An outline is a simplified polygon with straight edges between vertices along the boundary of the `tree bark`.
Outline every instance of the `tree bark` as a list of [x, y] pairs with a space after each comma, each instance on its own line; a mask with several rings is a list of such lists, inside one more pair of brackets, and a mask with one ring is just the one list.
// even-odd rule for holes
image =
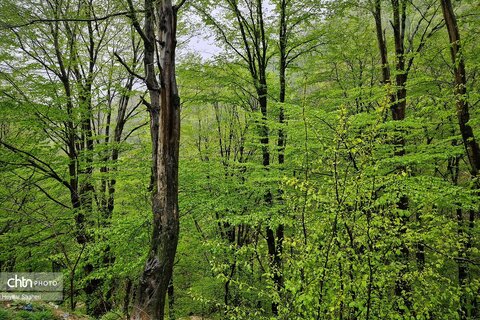
[[455, 14], [450, 0], [441, 0], [442, 10], [450, 41], [450, 49], [455, 77], [455, 88], [454, 90], [456, 98], [458, 123], [470, 165], [471, 173], [473, 177], [476, 177], [480, 168], [480, 151], [478, 143], [476, 142], [472, 127], [468, 123], [470, 119], [468, 102], [466, 98], [467, 93], [466, 82], [466, 71], [464, 59], [460, 54], [461, 49], [460, 36]]
[[152, 143], [152, 195], [153, 229], [150, 246], [143, 273], [141, 277], [132, 318], [136, 320], [145, 320], [149, 319], [164, 320], [164, 314], [167, 290], [172, 276], [174, 260], [178, 241], [179, 227], [178, 196], [178, 168], [180, 125], [180, 100], [176, 81], [175, 68], [175, 60], [177, 13], [178, 8], [172, 5], [171, 0], [145, 0], [145, 25], [143, 31], [135, 17], [132, 2], [129, 0], [133, 24], [142, 37], [145, 49], [144, 56], [145, 82], [149, 92], [150, 102], [146, 103], [150, 114], [150, 128]]

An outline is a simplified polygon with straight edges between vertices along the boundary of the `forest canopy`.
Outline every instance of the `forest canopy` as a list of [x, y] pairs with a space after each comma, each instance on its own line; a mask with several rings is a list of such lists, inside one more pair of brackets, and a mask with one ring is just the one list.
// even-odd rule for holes
[[[54, 303], [79, 319], [349, 319], [480, 319], [480, 150], [477, 140], [480, 130], [480, 2], [473, 0], [192, 0], [0, 0], [0, 249], [0, 272], [60, 272], [63, 276], [63, 299]], [[44, 311], [15, 311], [10, 301], [0, 301], [0, 319], [58, 319], [46, 300], [33, 306]]]

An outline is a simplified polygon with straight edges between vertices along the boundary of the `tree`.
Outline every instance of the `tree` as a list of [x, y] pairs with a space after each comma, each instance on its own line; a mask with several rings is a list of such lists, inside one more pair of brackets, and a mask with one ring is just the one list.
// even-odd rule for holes
[[[391, 105], [391, 113], [393, 121], [404, 121], [406, 117], [407, 97], [407, 80], [416, 54], [420, 53], [426, 42], [438, 29], [439, 25], [430, 28], [435, 18], [435, 13], [428, 16], [429, 11], [433, 4], [429, 3], [424, 9], [415, 5], [415, 9], [423, 15], [410, 35], [407, 35], [406, 26], [409, 2], [402, 0], [392, 0], [392, 17], [390, 21], [393, 31], [395, 55], [394, 82], [391, 78], [391, 69], [388, 60], [388, 52], [386, 36], [382, 24], [382, 0], [375, 0], [372, 11], [375, 21], [378, 46], [382, 65], [382, 83], [388, 87]], [[409, 297], [411, 289], [409, 284], [404, 278], [408, 265], [410, 250], [406, 244], [402, 242], [399, 258], [403, 266], [399, 273], [395, 290], [395, 294], [403, 299], [404, 304], [408, 310], [412, 309], [412, 302]], [[397, 129], [393, 142], [396, 146], [394, 155], [398, 157], [404, 156], [406, 151], [406, 144], [404, 133]], [[400, 195], [398, 202], [398, 209], [405, 213], [409, 208], [407, 195]], [[424, 245], [420, 243], [417, 249], [417, 256], [420, 268], [425, 264]], [[399, 234], [404, 234], [407, 229], [408, 218], [405, 214], [399, 213], [402, 224], [399, 229]], [[413, 40], [419, 33], [419, 43], [415, 48]], [[396, 169], [405, 173], [407, 169], [405, 166], [400, 166]], [[408, 47], [404, 44], [407, 36], [409, 40]], [[420, 33], [422, 22], [426, 25]]]
[[177, 23], [177, 17], [178, 11], [185, 1], [174, 6], [170, 0], [155, 1], [146, 0], [144, 7], [145, 12], [143, 30], [137, 18], [132, 1], [128, 1], [133, 26], [140, 35], [144, 46], [144, 64], [145, 76], [142, 77], [149, 92], [150, 102], [144, 101], [150, 115], [150, 129], [152, 148], [151, 160], [152, 164], [151, 184], [152, 196], [153, 228], [150, 245], [145, 266], [140, 281], [132, 319], [164, 319], [164, 313], [166, 294], [172, 275], [175, 255], [178, 241], [179, 227], [178, 196], [178, 172], [180, 129], [180, 100], [177, 86], [175, 68], [175, 59]]
[[[134, 79], [112, 63], [113, 48], [122, 50], [126, 27], [114, 18], [121, 14], [101, 11], [110, 7], [111, 2], [70, 2], [48, 1], [36, 7], [30, 2], [15, 3], [3, 3], [5, 11], [14, 10], [11, 15], [2, 19], [2, 32], [8, 32], [10, 50], [22, 58], [20, 63], [17, 58], [7, 57], [4, 61], [9, 66], [3, 75], [11, 85], [6, 90], [6, 99], [11, 100], [17, 99], [28, 123], [40, 127], [34, 141], [43, 141], [41, 149], [8, 135], [0, 141], [0, 145], [16, 157], [15, 162], [26, 162], [33, 171], [32, 179], [24, 180], [45, 195], [52, 204], [52, 210], [57, 211], [56, 206], [66, 211], [75, 223], [61, 230], [47, 229], [53, 242], [59, 244], [65, 242], [63, 234], [74, 234], [77, 245], [60, 245], [50, 253], [52, 261], [67, 268], [70, 285], [70, 308], [75, 309], [75, 285], [80, 274], [84, 277], [83, 288], [87, 296], [86, 303], [87, 313], [98, 317], [110, 310], [112, 305], [111, 296], [114, 286], [105, 289], [106, 283], [98, 274], [99, 270], [110, 267], [114, 259], [110, 251], [104, 231], [110, 224], [115, 202], [116, 167], [121, 154], [121, 146], [142, 124], [131, 128], [129, 121], [135, 116], [138, 105], [132, 102]], [[136, 70], [138, 48], [132, 38], [134, 55], [131, 69]], [[24, 72], [34, 74], [28, 82], [19, 75]], [[67, 192], [60, 192], [52, 183], [56, 184]], [[97, 18], [101, 12], [107, 16]], [[72, 19], [73, 11], [77, 16]]]
[[[0, 5], [0, 201], [0, 271], [61, 271], [66, 277], [66, 296], [60, 307], [107, 318], [122, 312], [128, 319], [165, 319], [168, 294], [168, 318], [197, 316], [235, 320], [300, 319], [468, 319], [478, 317], [480, 284], [480, 237], [477, 218], [480, 203], [478, 179], [479, 81], [478, 6], [474, 0], [463, 0], [455, 4], [445, 0], [343, 0], [339, 1], [245, 0], [202, 0], [191, 4], [192, 11], [182, 11], [185, 1], [176, 4], [166, 0], [75, 0], [19, 1], [4, 0]], [[189, 46], [191, 34], [207, 29], [214, 32], [206, 41], [216, 44], [215, 55], [202, 55], [202, 48]]]
[[[472, 128], [469, 123], [470, 119], [467, 86], [467, 82], [465, 62], [461, 50], [461, 39], [456, 17], [450, 0], [440, 0], [445, 23], [447, 29], [450, 42], [450, 54], [452, 63], [455, 82], [454, 89], [456, 104], [456, 110], [459, 128], [470, 168], [470, 173], [474, 182], [475, 188], [479, 188], [477, 177], [480, 169], [480, 149], [477, 142]], [[475, 210], [469, 210], [467, 238], [466, 243], [461, 242], [461, 256], [467, 259], [472, 245], [472, 230], [475, 224]], [[460, 261], [458, 265], [458, 276], [459, 284], [464, 292], [468, 279], [468, 263]], [[469, 319], [468, 302], [465, 293], [463, 293], [459, 313], [461, 319]], [[461, 210], [457, 210], [457, 215], [460, 237], [462, 237], [465, 231], [463, 214]], [[471, 313], [471, 317], [476, 317], [478, 312], [478, 307], [475, 306]]]

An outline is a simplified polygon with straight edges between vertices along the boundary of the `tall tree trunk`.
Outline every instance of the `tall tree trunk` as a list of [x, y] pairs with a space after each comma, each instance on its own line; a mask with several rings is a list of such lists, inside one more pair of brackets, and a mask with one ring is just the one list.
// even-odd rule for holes
[[280, 128], [278, 134], [278, 161], [280, 165], [284, 164], [284, 154], [285, 150], [286, 142], [285, 132], [283, 126], [285, 122], [284, 106], [286, 91], [286, 80], [287, 58], [287, 44], [288, 40], [286, 14], [287, 4], [287, 0], [282, 0], [280, 6], [279, 42], [280, 59], [279, 70], [279, 99], [280, 105], [279, 116], [278, 120], [280, 125]]
[[[393, 18], [392, 25], [394, 38], [396, 65], [395, 88], [390, 95], [391, 111], [393, 121], [401, 121], [405, 119], [406, 103], [407, 92], [406, 85], [408, 74], [405, 62], [405, 50], [404, 46], [405, 32], [406, 10], [407, 1], [403, 0], [391, 0], [393, 12]], [[408, 218], [402, 215], [400, 218], [399, 236], [402, 240], [399, 251], [400, 251], [399, 258], [401, 265], [395, 285], [395, 295], [402, 300], [404, 305], [410, 310], [412, 306], [409, 296], [411, 289], [409, 284], [404, 278], [404, 274], [408, 270], [409, 254], [409, 249], [403, 240], [407, 227]], [[382, 25], [382, 21], [381, 0], [375, 0], [373, 13], [376, 27], [377, 38], [382, 65], [382, 83], [388, 85], [392, 83], [388, 61], [388, 53], [386, 41]], [[397, 131], [393, 142], [395, 145], [394, 156], [405, 156], [405, 141], [403, 132]], [[405, 195], [401, 195], [397, 203], [397, 209], [404, 211], [408, 210], [408, 197]], [[401, 166], [396, 169], [399, 171], [405, 171], [405, 167]], [[404, 309], [400, 306], [398, 309], [402, 314]]]
[[[150, 101], [147, 105], [150, 115], [150, 128], [152, 143], [152, 195], [153, 229], [150, 246], [144, 270], [141, 276], [132, 319], [139, 320], [153, 319], [158, 320], [164, 320], [164, 314], [167, 290], [172, 276], [174, 260], [178, 241], [179, 227], [178, 196], [178, 168], [180, 125], [180, 100], [177, 87], [175, 71], [175, 60], [177, 13], [178, 8], [172, 5], [171, 0], [145, 0], [145, 25], [143, 30], [134, 14], [132, 1], [129, 0], [133, 24], [142, 37], [145, 49], [144, 56], [145, 82], [149, 91]], [[160, 70], [156, 70], [157, 64]]]
[[[455, 78], [455, 85], [454, 90], [456, 101], [456, 108], [459, 127], [463, 142], [470, 166], [470, 172], [475, 181], [480, 169], [480, 150], [472, 128], [468, 123], [470, 119], [469, 110], [469, 106], [467, 98], [467, 92], [466, 71], [465, 62], [461, 54], [461, 40], [457, 22], [451, 0], [440, 0], [444, 18], [450, 41], [450, 50]], [[459, 240], [461, 250], [460, 254], [462, 258], [468, 259], [469, 250], [472, 245], [471, 235], [475, 224], [475, 212], [470, 210], [468, 221], [468, 225], [463, 216], [462, 210], [458, 208], [457, 215]], [[460, 299], [460, 306], [459, 313], [460, 319], [466, 319], [469, 317], [468, 312], [468, 303], [464, 288], [468, 285], [469, 270], [465, 261], [458, 261], [458, 278], [459, 284], [462, 290], [462, 295]], [[478, 313], [476, 301], [473, 301], [474, 310], [472, 310], [472, 315]], [[479, 187], [478, 182], [475, 182], [475, 188]]]
[[[395, 78], [396, 86], [394, 103], [391, 107], [393, 121], [401, 121], [405, 119], [406, 103], [407, 92], [406, 89], [406, 83], [408, 74], [405, 68], [405, 50], [404, 45], [406, 13], [406, 0], [392, 0], [393, 14], [393, 25], [395, 47], [396, 63], [396, 74]], [[400, 224], [399, 235], [402, 240], [400, 246], [400, 253], [399, 257], [401, 264], [400, 270], [396, 282], [395, 295], [403, 300], [403, 304], [411, 311], [412, 303], [410, 297], [411, 288], [409, 282], [403, 278], [408, 269], [409, 257], [409, 249], [403, 239], [407, 230], [408, 217], [403, 214], [400, 218]], [[395, 140], [395, 156], [401, 156], [405, 155], [405, 140], [403, 131], [398, 131]], [[396, 207], [403, 211], [409, 210], [408, 197], [405, 195], [401, 195]], [[406, 167], [402, 166], [398, 168], [401, 171], [405, 171]], [[403, 308], [399, 307], [400, 312], [403, 313]]]
[[[267, 51], [268, 43], [263, 12], [263, 0], [255, 0], [251, 2], [251, 6], [247, 6], [246, 10], [249, 18], [244, 17], [245, 12], [239, 8], [239, 1], [231, 0], [227, 0], [226, 2], [234, 15], [240, 32], [244, 55], [226, 39], [227, 44], [246, 61], [256, 92], [261, 114], [261, 120], [259, 124], [260, 141], [262, 154], [262, 164], [266, 172], [269, 170], [271, 160], [269, 147], [270, 135], [269, 129], [267, 121], [268, 117], [268, 91], [266, 73], [268, 58]], [[275, 287], [279, 292], [282, 285], [281, 262], [281, 250], [283, 239], [283, 226], [279, 226], [276, 230], [267, 225], [266, 230], [266, 238], [271, 270], [272, 270]], [[264, 195], [264, 202], [267, 207], [271, 207], [273, 203], [273, 196], [271, 190], [267, 190]], [[272, 302], [272, 314], [278, 315], [278, 302]], [[251, 111], [257, 111], [256, 107]], [[255, 33], [250, 31], [255, 29]]]
[[[286, 0], [282, 0], [280, 4], [279, 42], [280, 59], [279, 72], [279, 97], [280, 107], [278, 119], [279, 125], [277, 145], [278, 149], [278, 163], [280, 167], [283, 167], [285, 160], [285, 154], [286, 138], [283, 126], [285, 122], [285, 112], [283, 103], [285, 102], [286, 88], [287, 49], [287, 29], [286, 14], [287, 4]], [[278, 294], [280, 295], [284, 285], [284, 281], [282, 263], [282, 258], [284, 234], [284, 224], [280, 223], [274, 231], [268, 226], [266, 231], [268, 250], [270, 257], [273, 274], [273, 280]], [[273, 315], [278, 315], [278, 304], [274, 301], [271, 306]], [[282, 203], [282, 190], [279, 190], [278, 200]]]
[[[260, 127], [261, 135], [260, 141], [262, 146], [262, 163], [266, 171], [269, 170], [270, 162], [269, 139], [269, 130], [267, 122], [267, 86], [265, 77], [261, 77], [260, 88], [257, 89], [258, 96], [262, 118], [262, 122]], [[279, 230], [283, 233], [283, 229], [278, 229], [281, 227], [277, 227], [276, 231], [267, 225], [266, 230], [266, 237], [268, 252], [270, 260], [270, 264], [272, 271], [274, 284], [277, 291], [279, 292], [282, 285], [282, 276], [280, 268], [281, 266], [281, 258], [278, 246], [282, 244], [277, 241], [279, 234]], [[273, 196], [271, 191], [267, 190], [266, 194], [264, 195], [264, 199], [267, 206], [271, 207], [273, 203]], [[278, 315], [278, 303], [274, 301], [271, 306], [271, 309], [274, 316]], [[283, 240], [283, 234], [281, 239]]]
[[468, 102], [466, 98], [467, 93], [466, 80], [466, 70], [464, 60], [460, 54], [461, 49], [460, 36], [455, 14], [450, 0], [441, 0], [442, 9], [450, 41], [450, 49], [455, 77], [455, 92], [457, 108], [457, 114], [459, 126], [462, 137], [463, 143], [465, 147], [469, 162], [472, 176], [476, 177], [480, 168], [480, 151], [478, 143], [476, 142], [472, 127], [468, 123], [470, 119]]

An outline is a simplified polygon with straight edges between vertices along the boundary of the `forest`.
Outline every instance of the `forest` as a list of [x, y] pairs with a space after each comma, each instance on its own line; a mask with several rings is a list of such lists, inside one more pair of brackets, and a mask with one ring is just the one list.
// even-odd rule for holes
[[480, 2], [476, 0], [0, 0], [0, 274], [27, 273], [60, 273], [63, 279], [61, 298], [50, 301], [11, 301], [4, 296], [5, 286], [0, 282], [0, 320], [100, 319], [163, 320], [271, 319], [342, 320], [406, 319], [427, 320], [480, 319], [480, 176], [480, 69]]

